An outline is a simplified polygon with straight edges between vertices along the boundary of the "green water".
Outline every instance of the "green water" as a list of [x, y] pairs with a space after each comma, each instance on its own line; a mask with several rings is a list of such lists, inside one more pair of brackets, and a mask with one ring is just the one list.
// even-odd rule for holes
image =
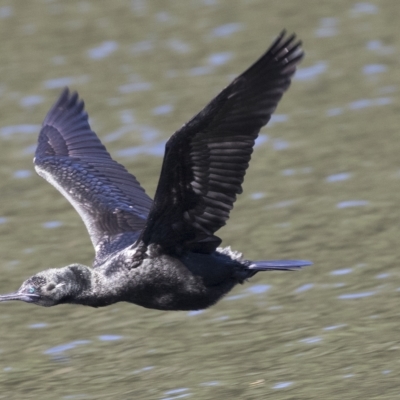
[[277, 109], [277, 118], [263, 131], [246, 178], [243, 195], [238, 200], [228, 225], [219, 232], [224, 241], [250, 258], [307, 258], [316, 264], [300, 273], [261, 273], [211, 309], [201, 313], [158, 312], [120, 303], [100, 310], [68, 305], [47, 309], [20, 303], [3, 303], [0, 308], [0, 398], [9, 399], [335, 399], [400, 399], [400, 310], [400, 246], [400, 147], [399, 132], [400, 46], [397, 1], [279, 1], [275, 0], [107, 1], [0, 1], [0, 238], [1, 272], [0, 293], [15, 290], [25, 278], [43, 269], [78, 262], [90, 265], [94, 252], [80, 217], [58, 192], [35, 174], [31, 163], [41, 120], [66, 83], [84, 98], [94, 127], [114, 157], [135, 174], [151, 196], [154, 192], [160, 168], [163, 142], [234, 77], [259, 57], [282, 27], [296, 32], [303, 41], [306, 57], [292, 86]]

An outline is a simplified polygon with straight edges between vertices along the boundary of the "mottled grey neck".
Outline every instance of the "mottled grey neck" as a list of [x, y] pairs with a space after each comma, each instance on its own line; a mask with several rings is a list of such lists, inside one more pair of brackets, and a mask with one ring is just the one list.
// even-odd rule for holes
[[73, 264], [61, 269], [60, 272], [65, 283], [65, 292], [61, 303], [66, 303], [79, 304], [97, 307], [105, 306], [122, 300], [121, 294], [117, 287], [110, 281], [113, 279], [107, 279], [107, 283], [105, 276], [96, 270], [80, 264]]

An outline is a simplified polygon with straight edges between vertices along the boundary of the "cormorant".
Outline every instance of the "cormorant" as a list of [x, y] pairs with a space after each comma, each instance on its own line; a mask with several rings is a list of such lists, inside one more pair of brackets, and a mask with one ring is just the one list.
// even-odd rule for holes
[[120, 164], [114, 161], [90, 126], [83, 102], [66, 88], [46, 116], [38, 140], [34, 161], [36, 171], [62, 193], [79, 213], [85, 224], [96, 252], [93, 268], [78, 264], [43, 271], [27, 279], [17, 292], [0, 296], [0, 301], [19, 300], [43, 306], [71, 303], [99, 307], [122, 301], [160, 310], [196, 310], [206, 308], [216, 303], [238, 283], [242, 283], [260, 271], [281, 270], [295, 270], [312, 263], [302, 260], [249, 261], [243, 258], [241, 253], [220, 247], [221, 239], [214, 233], [224, 226], [238, 194], [242, 192], [242, 184], [260, 128], [268, 122], [284, 92], [288, 89], [296, 67], [303, 57], [301, 45], [294, 35], [287, 37], [283, 31], [262, 57], [216, 96], [203, 110], [170, 137], [166, 145], [160, 178], [153, 202], [135, 178]]

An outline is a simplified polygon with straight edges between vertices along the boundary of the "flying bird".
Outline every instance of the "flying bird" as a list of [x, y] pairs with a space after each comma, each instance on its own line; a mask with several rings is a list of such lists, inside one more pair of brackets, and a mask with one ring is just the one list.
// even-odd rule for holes
[[86, 226], [95, 250], [95, 257], [92, 268], [78, 264], [45, 270], [27, 279], [16, 292], [0, 296], [0, 301], [19, 300], [45, 307], [69, 303], [100, 307], [123, 301], [154, 309], [165, 310], [199, 310], [213, 305], [234, 287], [261, 271], [282, 270], [296, 270], [312, 263], [304, 260], [272, 260], [250, 261], [229, 247], [220, 248], [221, 240], [215, 233], [225, 225], [237, 196], [242, 192], [242, 184], [259, 131], [269, 120], [283, 94], [288, 88], [297, 66], [304, 56], [299, 40], [282, 32], [263, 56], [216, 96], [205, 108], [171, 136], [167, 142], [159, 181], [153, 202], [135, 178], [120, 164], [113, 160], [95, 133], [91, 130], [82, 100], [66, 87], [45, 118], [39, 136], [34, 161], [36, 172], [60, 191], [78, 212]]

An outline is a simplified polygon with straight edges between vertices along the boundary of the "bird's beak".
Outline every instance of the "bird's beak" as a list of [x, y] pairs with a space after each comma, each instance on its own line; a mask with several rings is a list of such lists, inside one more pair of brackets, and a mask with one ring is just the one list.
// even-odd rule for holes
[[17, 292], [13, 292], [13, 293], [6, 294], [4, 295], [0, 295], [0, 302], [6, 301], [17, 300], [24, 301], [28, 303], [36, 302], [34, 301], [39, 298], [39, 296], [35, 294], [30, 294]]

